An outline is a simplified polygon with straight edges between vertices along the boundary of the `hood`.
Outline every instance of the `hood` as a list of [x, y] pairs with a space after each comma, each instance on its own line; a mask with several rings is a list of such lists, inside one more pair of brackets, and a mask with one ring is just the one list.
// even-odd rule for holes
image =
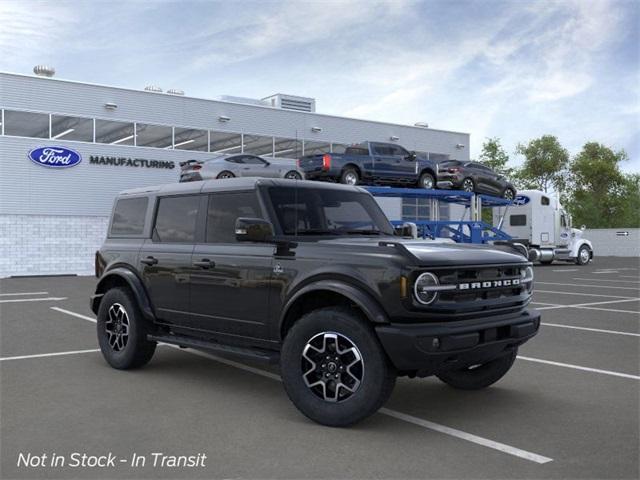
[[380, 242], [396, 243], [402, 245], [414, 259], [415, 263], [421, 266], [444, 266], [506, 264], [521, 264], [529, 261], [522, 256], [516, 253], [508, 246], [477, 245], [467, 244], [443, 243], [436, 241], [403, 239], [395, 237], [370, 237], [361, 238], [347, 237], [320, 241], [324, 243], [329, 243], [334, 245], [359, 246], [364, 249], [376, 249], [376, 254], [380, 253], [378, 249], [393, 247], [387, 246], [379, 246]]

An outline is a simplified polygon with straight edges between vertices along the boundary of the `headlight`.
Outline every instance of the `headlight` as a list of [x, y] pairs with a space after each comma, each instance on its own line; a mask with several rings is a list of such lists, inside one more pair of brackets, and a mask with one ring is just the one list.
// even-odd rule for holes
[[414, 296], [418, 302], [424, 305], [429, 305], [435, 301], [438, 295], [438, 290], [439, 282], [437, 277], [433, 273], [427, 272], [420, 275], [417, 279], [414, 285]]
[[530, 293], [533, 289], [533, 284], [534, 274], [533, 269], [530, 265], [528, 267], [521, 269], [521, 284], [525, 285], [525, 287]]

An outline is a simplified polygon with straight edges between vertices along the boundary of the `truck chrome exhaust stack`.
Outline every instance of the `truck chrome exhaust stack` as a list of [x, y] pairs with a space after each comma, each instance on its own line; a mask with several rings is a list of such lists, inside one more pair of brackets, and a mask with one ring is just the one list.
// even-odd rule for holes
[[528, 255], [529, 261], [534, 262], [536, 262], [540, 260], [542, 255], [541, 254], [540, 250], [535, 248], [531, 248], [530, 250], [529, 248]]

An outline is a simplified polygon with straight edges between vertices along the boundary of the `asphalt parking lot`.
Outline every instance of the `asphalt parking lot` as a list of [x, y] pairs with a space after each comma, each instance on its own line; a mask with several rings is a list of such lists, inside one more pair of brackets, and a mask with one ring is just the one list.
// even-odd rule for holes
[[[0, 435], [1, 478], [396, 478], [639, 478], [640, 294], [640, 259], [607, 257], [582, 267], [567, 263], [536, 267], [534, 305], [544, 314], [541, 333], [522, 348], [513, 370], [495, 386], [480, 392], [459, 392], [432, 378], [411, 380], [401, 377], [386, 408], [363, 423], [348, 429], [334, 429], [316, 425], [302, 416], [288, 400], [274, 369], [161, 345], [149, 366], [136, 371], [119, 372], [108, 367], [98, 352], [92, 313], [87, 302], [96, 280], [90, 277], [54, 277], [5, 279], [0, 281]], [[47, 462], [56, 455], [69, 456], [74, 452], [130, 459], [134, 453], [147, 459], [145, 466], [134, 466], [130, 460], [107, 467], [50, 467]], [[153, 467], [151, 460], [153, 452], [174, 455], [206, 455], [205, 466]], [[48, 455], [45, 466], [17, 466], [21, 454]]]

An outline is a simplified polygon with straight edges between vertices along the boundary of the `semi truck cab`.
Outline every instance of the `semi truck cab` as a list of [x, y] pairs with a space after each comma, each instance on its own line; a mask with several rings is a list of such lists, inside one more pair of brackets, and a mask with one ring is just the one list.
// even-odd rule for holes
[[565, 261], [572, 261], [581, 265], [589, 263], [593, 258], [593, 247], [590, 241], [584, 238], [584, 226], [579, 229], [572, 227], [572, 220], [570, 215], [562, 206], [558, 198], [537, 190], [523, 190], [517, 195], [512, 205], [502, 208], [495, 208], [493, 212], [493, 224], [500, 228], [512, 237], [514, 242], [522, 243], [528, 247], [531, 260], [550, 265], [554, 260]]

